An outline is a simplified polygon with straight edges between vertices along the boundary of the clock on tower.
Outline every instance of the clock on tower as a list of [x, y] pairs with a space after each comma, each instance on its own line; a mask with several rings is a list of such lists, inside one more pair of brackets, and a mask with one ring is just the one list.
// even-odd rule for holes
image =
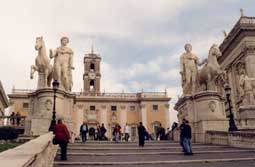
[[92, 48], [91, 53], [87, 54], [85, 54], [84, 61], [84, 73], [83, 77], [84, 83], [84, 90], [85, 94], [92, 95], [94, 95], [100, 93], [100, 78], [101, 80], [100, 65], [101, 59], [100, 55], [94, 53], [93, 49]]

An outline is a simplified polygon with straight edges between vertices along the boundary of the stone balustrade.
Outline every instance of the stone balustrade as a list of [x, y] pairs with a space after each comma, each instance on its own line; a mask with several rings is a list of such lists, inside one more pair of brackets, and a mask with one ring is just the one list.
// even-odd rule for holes
[[[25, 122], [26, 116], [0, 116], [0, 119], [3, 124], [0, 124], [0, 126], [11, 126], [18, 129], [24, 129]], [[19, 124], [17, 120], [17, 119], [19, 119]]]
[[8, 167], [34, 167], [32, 166], [39, 167], [52, 167], [53, 165], [54, 159], [57, 152], [58, 146], [56, 146], [52, 144], [53, 135], [51, 132], [40, 136], [39, 137], [19, 146], [9, 150], [0, 153], [0, 158], [1, 166]]
[[255, 148], [255, 132], [242, 131], [234, 132], [213, 131], [212, 131], [207, 131], [206, 134], [206, 141], [204, 141], [208, 144], [227, 145], [235, 147], [248, 148]]

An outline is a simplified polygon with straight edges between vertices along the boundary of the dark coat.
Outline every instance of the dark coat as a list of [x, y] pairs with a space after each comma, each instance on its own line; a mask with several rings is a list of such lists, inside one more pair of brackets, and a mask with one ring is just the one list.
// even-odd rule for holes
[[190, 125], [186, 124], [185, 123], [183, 130], [183, 138], [186, 138], [191, 139], [192, 135], [192, 133]]
[[183, 123], [182, 123], [179, 128], [180, 128], [180, 138], [183, 138], [184, 134], [184, 128], [185, 124]]
[[85, 125], [87, 130], [85, 131], [84, 131], [82, 127], [83, 127], [84, 124], [83, 123], [80, 127], [80, 133], [85, 132], [88, 132], [88, 127], [86, 123]]
[[65, 124], [61, 123], [59, 125], [58, 123], [55, 127], [54, 133], [55, 135], [55, 139], [60, 142], [69, 142], [70, 136], [70, 134]]
[[143, 125], [139, 125], [141, 126], [138, 126], [138, 135], [141, 136], [145, 136], [146, 134], [146, 130], [144, 126]]

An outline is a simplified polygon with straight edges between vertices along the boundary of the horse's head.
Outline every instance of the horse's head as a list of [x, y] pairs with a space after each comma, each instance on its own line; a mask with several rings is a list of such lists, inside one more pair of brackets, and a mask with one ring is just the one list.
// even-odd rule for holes
[[44, 42], [43, 37], [37, 37], [36, 39], [35, 50], [39, 50], [40, 49], [44, 46]]
[[217, 58], [221, 56], [222, 54], [217, 44], [213, 44], [210, 49], [209, 52], [209, 57], [211, 55], [216, 57]]

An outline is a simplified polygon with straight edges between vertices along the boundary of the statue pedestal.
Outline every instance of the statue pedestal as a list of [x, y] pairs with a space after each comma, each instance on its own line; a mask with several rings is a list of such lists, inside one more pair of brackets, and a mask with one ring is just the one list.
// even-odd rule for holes
[[240, 106], [239, 113], [240, 120], [239, 121], [240, 125], [242, 129], [255, 129], [255, 105], [248, 105], [246, 106]]
[[[52, 119], [53, 105], [53, 98], [54, 94], [52, 88], [46, 88], [42, 89], [39, 89], [29, 94], [30, 102], [30, 109], [28, 117], [26, 121], [25, 128], [25, 133], [29, 135], [40, 135], [48, 132], [49, 127]], [[57, 90], [56, 96], [56, 119], [61, 118], [67, 126], [70, 132], [74, 131], [73, 114], [74, 105], [75, 101], [75, 95], [64, 91], [62, 90]]]
[[193, 141], [198, 142], [204, 142], [205, 140], [205, 132], [209, 130], [226, 131], [228, 130], [228, 120], [226, 117], [224, 104], [224, 100], [220, 95], [220, 94], [215, 91], [205, 91], [203, 92], [199, 92], [191, 96], [185, 96], [179, 99], [175, 106], [175, 110], [179, 111], [178, 112], [178, 116], [179, 122], [182, 122], [183, 117], [184, 118], [189, 121], [192, 129], [192, 137]]

